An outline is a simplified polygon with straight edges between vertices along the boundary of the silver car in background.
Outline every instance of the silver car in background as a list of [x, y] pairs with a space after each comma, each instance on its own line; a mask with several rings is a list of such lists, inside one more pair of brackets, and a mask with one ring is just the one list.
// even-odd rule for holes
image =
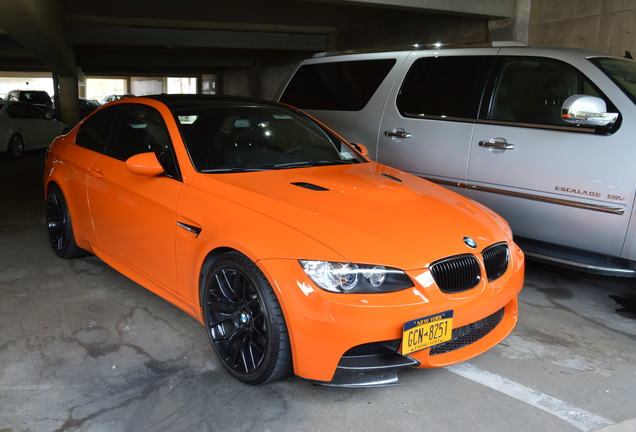
[[318, 55], [302, 62], [280, 92], [279, 101], [301, 108], [333, 127], [346, 138], [366, 145], [375, 159], [443, 185], [490, 207], [509, 221], [517, 240], [529, 257], [603, 274], [636, 277], [636, 214], [633, 218], [636, 185], [636, 65], [634, 61], [581, 50], [525, 47], [515, 43], [493, 43], [487, 47], [447, 48], [439, 44], [402, 51]]
[[52, 118], [51, 114], [32, 104], [28, 103], [9, 101], [0, 101], [0, 152], [8, 152], [12, 157], [17, 158], [21, 157], [25, 151], [46, 148], [56, 136], [66, 133], [70, 129], [66, 125]]

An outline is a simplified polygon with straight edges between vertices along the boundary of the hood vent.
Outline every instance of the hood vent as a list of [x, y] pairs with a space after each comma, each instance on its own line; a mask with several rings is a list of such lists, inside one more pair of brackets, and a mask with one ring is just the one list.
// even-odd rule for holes
[[381, 175], [391, 179], [397, 182], [402, 182], [402, 180], [389, 174], [383, 173]]
[[328, 191], [329, 189], [310, 183], [304, 182], [293, 182], [290, 184], [300, 187], [312, 190], [319, 191]]

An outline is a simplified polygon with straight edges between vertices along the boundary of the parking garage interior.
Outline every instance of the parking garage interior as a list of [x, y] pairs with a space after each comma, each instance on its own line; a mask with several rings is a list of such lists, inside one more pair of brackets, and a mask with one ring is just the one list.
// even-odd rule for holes
[[[0, 432], [45, 431], [374, 431], [394, 429], [421, 431], [636, 431], [636, 280], [598, 275], [528, 260], [524, 287], [519, 298], [519, 322], [513, 333], [491, 350], [467, 362], [440, 368], [401, 371], [399, 386], [357, 389], [321, 387], [294, 377], [256, 388], [230, 378], [212, 352], [199, 322], [116, 271], [94, 255], [65, 261], [53, 255], [47, 238], [42, 174], [46, 149], [26, 152], [19, 160], [0, 153]], [[495, 41], [511, 41], [532, 46], [554, 46], [591, 50], [621, 57], [636, 52], [636, 3], [628, 1], [516, 0], [296, 0], [212, 2], [202, 0], [158, 1], [0, 0], [0, 98], [15, 90], [44, 90], [51, 96], [55, 118], [72, 129], [80, 120], [80, 99], [101, 101], [109, 95], [201, 94], [274, 100], [301, 61], [326, 52], [358, 52], [407, 49], [417, 46], [484, 46]]]

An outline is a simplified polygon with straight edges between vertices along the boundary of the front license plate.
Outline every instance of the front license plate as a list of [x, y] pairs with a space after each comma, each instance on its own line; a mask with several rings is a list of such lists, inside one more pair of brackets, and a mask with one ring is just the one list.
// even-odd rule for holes
[[430, 347], [447, 341], [452, 338], [452, 329], [453, 311], [449, 310], [444, 312], [409, 321], [404, 324], [402, 344], [402, 354], [404, 355]]

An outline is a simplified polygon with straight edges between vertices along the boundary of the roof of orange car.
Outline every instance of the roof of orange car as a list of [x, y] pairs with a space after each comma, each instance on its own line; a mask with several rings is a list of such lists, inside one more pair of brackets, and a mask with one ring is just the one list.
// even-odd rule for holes
[[253, 98], [234, 96], [201, 95], [193, 94], [159, 94], [155, 95], [142, 96], [145, 98], [151, 98], [159, 101], [165, 104], [171, 109], [188, 108], [206, 106], [243, 106], [247, 104], [251, 105], [280, 106], [280, 104], [271, 101]]

